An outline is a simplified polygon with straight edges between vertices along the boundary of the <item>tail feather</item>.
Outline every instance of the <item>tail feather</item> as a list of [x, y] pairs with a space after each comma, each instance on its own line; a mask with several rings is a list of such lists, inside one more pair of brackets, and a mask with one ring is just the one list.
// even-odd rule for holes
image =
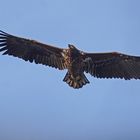
[[84, 84], [85, 86], [88, 82], [89, 84], [89, 82], [85, 75], [84, 74], [83, 72], [82, 74], [75, 76], [77, 77], [73, 77], [68, 71], [63, 80], [63, 81], [67, 83], [68, 85], [76, 89], [82, 88]]

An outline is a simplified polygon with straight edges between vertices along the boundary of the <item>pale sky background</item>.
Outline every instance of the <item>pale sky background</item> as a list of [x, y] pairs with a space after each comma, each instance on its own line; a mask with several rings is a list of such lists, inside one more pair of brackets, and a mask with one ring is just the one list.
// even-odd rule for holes
[[[140, 140], [140, 80], [134, 80], [129, 81], [121, 80], [109, 80], [97, 79], [87, 74], [87, 76], [91, 83], [78, 90], [71, 89], [67, 84], [62, 81], [67, 71], [59, 71], [52, 68], [34, 64], [12, 57], [0, 55], [0, 139], [3, 140], [84, 140], [133, 140]], [[0, 0], [0, 29], [12, 34], [23, 37], [29, 38], [60, 47], [66, 48], [68, 43], [74, 44], [80, 49], [88, 52], [96, 52], [117, 51], [133, 55], [140, 55], [140, 0], [22, 0]]]

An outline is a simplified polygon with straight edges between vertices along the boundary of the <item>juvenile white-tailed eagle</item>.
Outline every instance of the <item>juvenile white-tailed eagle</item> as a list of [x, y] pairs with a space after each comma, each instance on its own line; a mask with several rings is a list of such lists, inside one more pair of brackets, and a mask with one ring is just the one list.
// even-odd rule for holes
[[70, 86], [77, 89], [82, 87], [88, 83], [90, 83], [89, 82], [84, 73], [84, 72], [89, 73], [93, 76], [99, 78], [119, 78], [127, 80], [134, 79], [140, 79], [140, 57], [128, 55], [116, 52], [102, 53], [87, 53], [79, 50], [73, 45], [69, 44], [67, 49], [58, 48], [50, 45], [45, 44], [32, 40], [22, 38], [11, 35], [2, 31], [0, 31], [0, 52], [4, 51], [3, 55], [11, 55], [16, 57], [21, 58], [26, 61], [33, 62], [37, 64], [41, 64], [57, 68], [60, 70], [67, 69], [68, 71], [65, 76], [63, 80], [65, 82]]

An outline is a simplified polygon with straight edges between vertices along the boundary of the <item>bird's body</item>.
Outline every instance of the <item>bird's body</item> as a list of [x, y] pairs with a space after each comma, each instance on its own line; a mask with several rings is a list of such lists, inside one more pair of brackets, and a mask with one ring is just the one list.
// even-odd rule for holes
[[69, 48], [66, 52], [68, 53], [64, 53], [65, 58], [68, 58], [64, 60], [66, 61], [64, 62], [66, 62], [68, 67], [68, 71], [66, 75], [63, 80], [64, 81], [70, 85], [70, 86], [75, 88], [79, 88], [86, 84], [87, 83], [89, 83], [88, 79], [85, 77], [84, 72], [84, 56], [81, 51], [80, 51], [74, 46], [69, 44]]
[[18, 37], [8, 34], [2, 31], [0, 31], [0, 52], [4, 51], [3, 55], [11, 55], [22, 59], [26, 61], [33, 62], [37, 64], [41, 64], [53, 67], [58, 69], [61, 70], [67, 69], [68, 70], [63, 80], [65, 82], [70, 86], [77, 89], [82, 87], [89, 82], [84, 73], [89, 73], [93, 76], [99, 78], [119, 78], [127, 80], [134, 79], [140, 79], [140, 57], [136, 56], [132, 56], [116, 52], [102, 53], [87, 53], [79, 50], [73, 45], [69, 44], [67, 49], [64, 49], [41, 43], [36, 41]]

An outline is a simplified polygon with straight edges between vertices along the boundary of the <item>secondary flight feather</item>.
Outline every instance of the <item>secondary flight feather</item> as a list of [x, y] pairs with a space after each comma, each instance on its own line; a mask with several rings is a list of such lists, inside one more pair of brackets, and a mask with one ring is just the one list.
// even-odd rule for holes
[[73, 45], [69, 44], [67, 49], [60, 48], [50, 45], [41, 43], [34, 40], [27, 39], [15, 36], [7, 33], [0, 30], [0, 52], [3, 52], [3, 55], [12, 55], [12, 56], [20, 58], [26, 61], [33, 62], [37, 64], [40, 64], [56, 68], [60, 70], [68, 69], [66, 70], [68, 70], [63, 80], [65, 82], [71, 87], [72, 87], [76, 89], [81, 88], [88, 83], [89, 83], [89, 81], [86, 77], [84, 72], [89, 73], [93, 76], [99, 78], [119, 78], [127, 80], [134, 79], [140, 79], [140, 57], [136, 56], [131, 56], [129, 55], [116, 52], [102, 53], [89, 53], [82, 51], [78, 49]]

